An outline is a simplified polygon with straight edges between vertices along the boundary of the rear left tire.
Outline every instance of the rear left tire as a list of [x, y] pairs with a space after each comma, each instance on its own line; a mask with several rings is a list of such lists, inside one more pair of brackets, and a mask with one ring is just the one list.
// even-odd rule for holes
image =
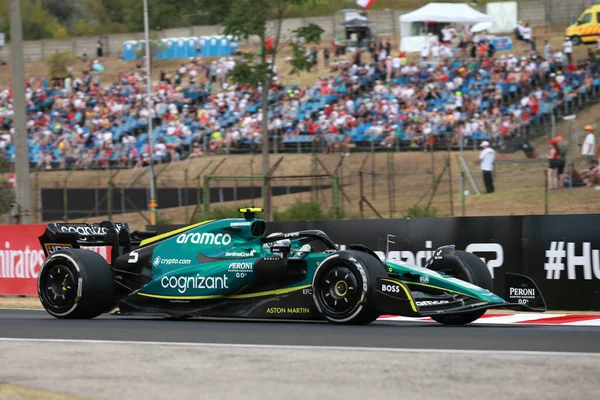
[[57, 318], [64, 319], [91, 319], [114, 308], [116, 303], [114, 282], [112, 269], [103, 257], [97, 253], [88, 250], [76, 249], [58, 251], [48, 257], [42, 265], [38, 278], [38, 293], [41, 303], [48, 313]]

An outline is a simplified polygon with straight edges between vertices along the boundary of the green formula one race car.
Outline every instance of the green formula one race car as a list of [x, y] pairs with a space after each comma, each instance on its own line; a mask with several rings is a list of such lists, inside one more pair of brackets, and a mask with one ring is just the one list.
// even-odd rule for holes
[[[340, 324], [368, 324], [382, 315], [395, 315], [411, 317], [430, 317], [443, 324], [460, 325], [475, 321], [489, 309], [502, 308], [526, 311], [545, 311], [546, 305], [538, 288], [529, 277], [506, 273], [506, 300], [493, 293], [493, 281], [487, 266], [475, 255], [447, 246], [439, 248], [423, 268], [401, 262], [382, 259], [364, 245], [350, 245], [343, 251], [322, 231], [314, 230], [266, 235], [267, 223], [255, 216], [261, 209], [240, 209], [245, 218], [206, 221], [166, 233], [131, 231], [127, 225], [104, 221], [98, 224], [49, 224], [40, 241], [47, 257], [41, 268], [38, 279], [39, 298], [47, 312], [58, 318], [93, 318], [116, 309], [123, 315], [152, 314], [176, 318], [207, 317], [231, 318], [324, 320]], [[110, 248], [107, 258], [84, 247], [105, 246]]]

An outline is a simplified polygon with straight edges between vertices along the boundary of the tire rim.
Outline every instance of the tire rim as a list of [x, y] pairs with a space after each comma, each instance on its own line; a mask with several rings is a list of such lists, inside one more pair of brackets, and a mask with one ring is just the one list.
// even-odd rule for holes
[[342, 315], [347, 313], [355, 308], [360, 298], [359, 284], [360, 280], [354, 271], [345, 266], [333, 266], [324, 276], [321, 281], [320, 287], [318, 291], [320, 302], [328, 314], [338, 315]]
[[71, 268], [66, 265], [58, 263], [49, 268], [44, 274], [41, 287], [41, 295], [46, 303], [56, 309], [62, 309], [73, 304], [76, 298], [77, 292], [77, 280]]

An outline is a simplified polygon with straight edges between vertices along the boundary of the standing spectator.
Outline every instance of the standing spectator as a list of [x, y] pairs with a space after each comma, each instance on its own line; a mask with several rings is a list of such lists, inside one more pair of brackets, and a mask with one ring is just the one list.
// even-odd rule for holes
[[547, 61], [548, 60], [552, 59], [552, 50], [550, 42], [547, 40], [545, 40], [544, 45], [544, 57]]
[[103, 43], [101, 38], [99, 38], [97, 42], [97, 56], [98, 58], [102, 58], [103, 56]]
[[568, 64], [572, 64], [572, 57], [573, 45], [571, 41], [571, 38], [567, 36], [563, 45], [564, 49], [564, 52], [567, 58]]
[[530, 41], [531, 51], [533, 52], [537, 52], [537, 37], [534, 35], [532, 35], [532, 37]]
[[558, 145], [558, 141], [555, 139], [548, 141], [548, 143], [551, 147], [548, 152], [547, 157], [549, 160], [549, 167], [547, 171], [547, 175], [548, 189], [551, 190], [558, 188], [559, 179], [560, 173], [559, 175], [560, 155], [560, 151]]
[[429, 57], [429, 47], [426, 45], [424, 45], [421, 50], [421, 53], [420, 51], [422, 61], [427, 61]]
[[593, 127], [589, 125], [584, 128], [587, 133], [582, 148], [582, 155], [586, 158], [587, 166], [590, 166], [594, 158], [596, 146], [595, 143], [595, 137], [593, 131]]
[[493, 175], [493, 171], [495, 159], [495, 152], [490, 146], [490, 144], [487, 140], [481, 143], [482, 150], [479, 157], [481, 170], [482, 170], [484, 183], [486, 188], [486, 192], [489, 194], [494, 192]]
[[559, 159], [557, 164], [558, 166], [558, 176], [563, 175], [566, 164], [568, 152], [568, 148], [565, 144], [563, 140], [563, 137], [559, 135], [554, 138], [557, 144], [557, 149], [559, 153]]

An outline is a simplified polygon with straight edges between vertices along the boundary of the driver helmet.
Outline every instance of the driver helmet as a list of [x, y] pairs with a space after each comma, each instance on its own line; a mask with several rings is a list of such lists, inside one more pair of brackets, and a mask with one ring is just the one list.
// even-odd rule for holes
[[[262, 245], [263, 249], [268, 251], [276, 242], [269, 242], [271, 243], [266, 243]], [[267, 238], [268, 238], [279, 235], [283, 235], [283, 232], [275, 232], [273, 233], [268, 235]]]

